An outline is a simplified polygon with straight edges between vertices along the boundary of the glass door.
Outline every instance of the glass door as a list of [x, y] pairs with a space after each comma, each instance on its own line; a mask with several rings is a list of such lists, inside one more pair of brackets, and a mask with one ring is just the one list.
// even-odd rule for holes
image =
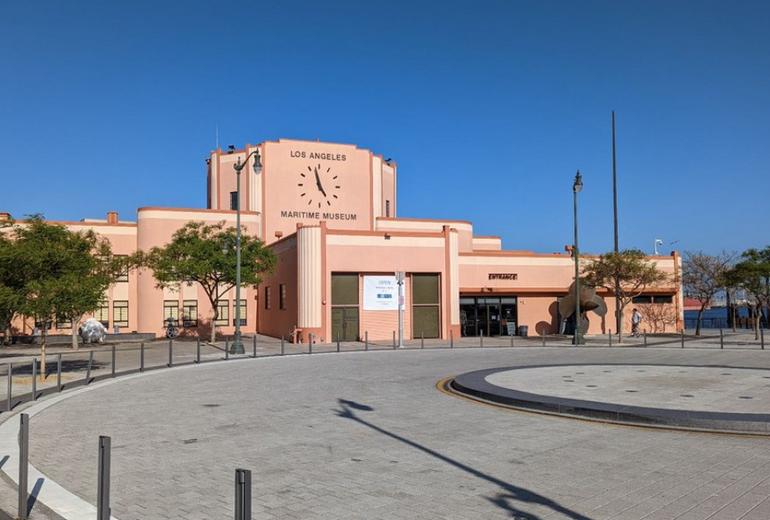
[[500, 303], [499, 298], [491, 298], [487, 300], [487, 315], [488, 319], [486, 336], [497, 336], [501, 335], [501, 326]]

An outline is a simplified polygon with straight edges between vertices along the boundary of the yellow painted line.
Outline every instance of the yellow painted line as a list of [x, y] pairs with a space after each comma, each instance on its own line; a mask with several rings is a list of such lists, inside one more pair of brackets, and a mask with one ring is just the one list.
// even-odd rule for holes
[[768, 438], [770, 433], [728, 431], [730, 430], [712, 430], [666, 425], [638, 424], [569, 414], [535, 410], [531, 409], [498, 403], [462, 393], [452, 388], [451, 383], [455, 376], [449, 376], [439, 380], [435, 386], [441, 393], [479, 405], [497, 409], [501, 409], [511, 412], [542, 416], [556, 419], [564, 418], [619, 428], [646, 429], [701, 434], [727, 436]]

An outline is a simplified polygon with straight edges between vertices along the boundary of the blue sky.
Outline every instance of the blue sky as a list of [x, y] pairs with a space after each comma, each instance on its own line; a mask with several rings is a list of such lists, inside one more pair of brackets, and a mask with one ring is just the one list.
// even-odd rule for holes
[[576, 168], [584, 173], [585, 187], [581, 197], [581, 244], [583, 251], [602, 252], [612, 248], [610, 110], [617, 110], [621, 247], [651, 248], [656, 236], [667, 242], [663, 249], [719, 251], [767, 245], [770, 214], [770, 7], [769, 2], [659, 1], [287, 2], [3, 2], [0, 11], [0, 165], [3, 193], [0, 209], [19, 216], [40, 211], [53, 220], [100, 217], [113, 208], [133, 220], [136, 207], [151, 205], [203, 207], [206, 202], [204, 158], [213, 147], [217, 124], [223, 146], [286, 137], [354, 143], [399, 161], [399, 216], [471, 219], [477, 233], [502, 235], [505, 248], [559, 251], [572, 240], [571, 184]]

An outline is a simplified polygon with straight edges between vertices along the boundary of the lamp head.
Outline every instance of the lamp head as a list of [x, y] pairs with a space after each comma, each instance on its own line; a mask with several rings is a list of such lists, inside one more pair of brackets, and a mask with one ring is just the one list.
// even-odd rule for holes
[[254, 156], [253, 169], [255, 174], [257, 174], [261, 173], [262, 167], [261, 158], [258, 147], [254, 152]]
[[575, 193], [579, 193], [582, 189], [583, 187], [582, 176], [578, 169], [575, 177], [573, 185], [573, 192]]

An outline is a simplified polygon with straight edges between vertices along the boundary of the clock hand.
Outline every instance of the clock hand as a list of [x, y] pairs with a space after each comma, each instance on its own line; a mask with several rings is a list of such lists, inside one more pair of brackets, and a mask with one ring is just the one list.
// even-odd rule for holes
[[316, 167], [315, 172], [316, 183], [319, 190], [326, 198], [328, 196], [322, 186], [318, 172]]

